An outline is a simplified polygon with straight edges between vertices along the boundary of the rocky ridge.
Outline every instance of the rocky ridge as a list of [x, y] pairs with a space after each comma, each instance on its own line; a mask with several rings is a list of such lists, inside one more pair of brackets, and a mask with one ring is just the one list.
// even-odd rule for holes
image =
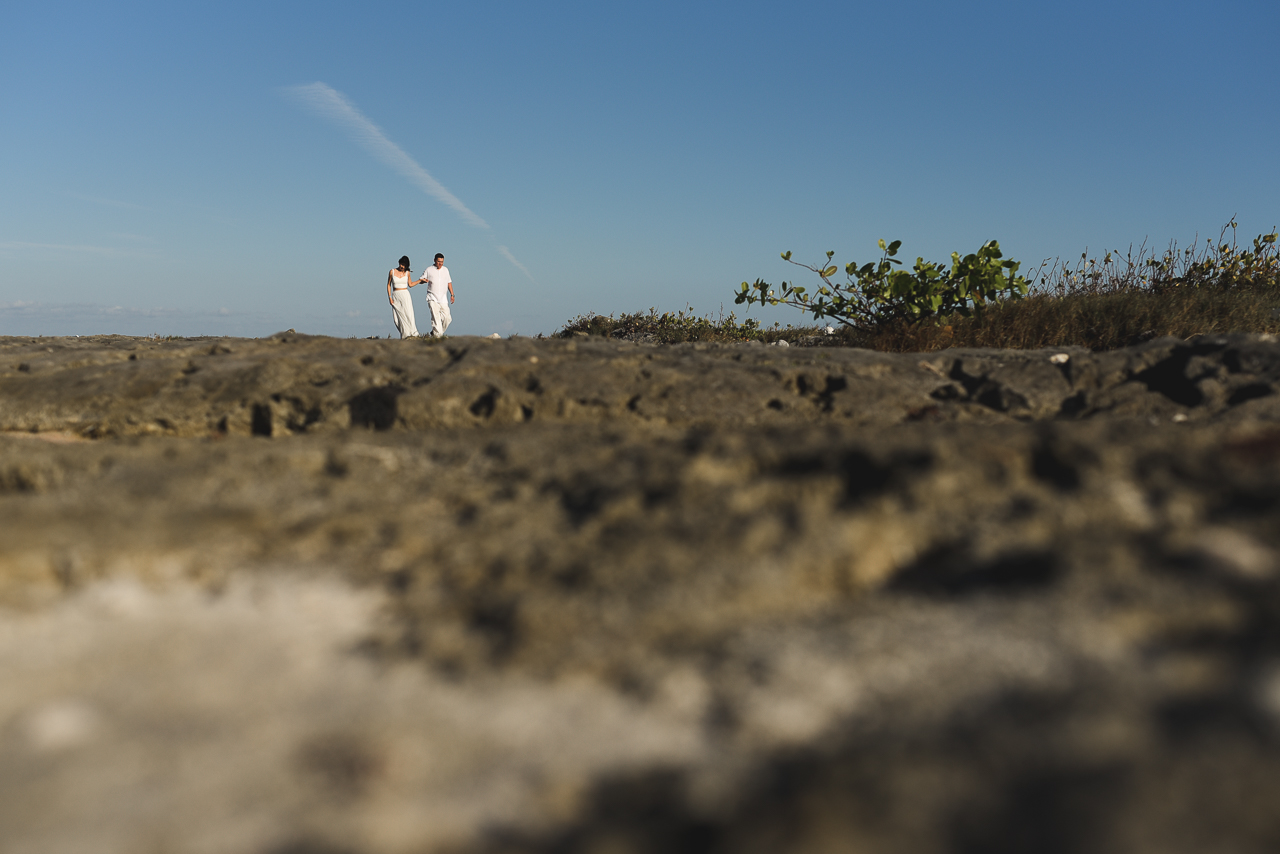
[[355, 427], [420, 430], [541, 422], [567, 423], [619, 421], [676, 425], [733, 421], [745, 426], [830, 420], [849, 425], [884, 425], [908, 420], [1079, 419], [1098, 415], [1201, 418], [1248, 417], [1275, 409], [1274, 342], [1267, 336], [1215, 336], [1183, 341], [1162, 338], [1128, 350], [1094, 354], [1077, 348], [1025, 351], [956, 350], [924, 355], [894, 355], [847, 348], [790, 349], [750, 345], [646, 345], [599, 340], [467, 339], [396, 341], [345, 340], [284, 333], [265, 340], [201, 339], [154, 341], [109, 336], [79, 339], [8, 339], [0, 343], [0, 428], [12, 431], [67, 431], [92, 438], [138, 435], [292, 435]]
[[1272, 851], [1280, 838], [1272, 808], [1280, 783], [1280, 345], [1262, 335], [1164, 339], [1109, 354], [1066, 349], [889, 355], [856, 350], [529, 340], [355, 341], [288, 334], [262, 340], [0, 339], [0, 827], [8, 851], [496, 852], [501, 851]]

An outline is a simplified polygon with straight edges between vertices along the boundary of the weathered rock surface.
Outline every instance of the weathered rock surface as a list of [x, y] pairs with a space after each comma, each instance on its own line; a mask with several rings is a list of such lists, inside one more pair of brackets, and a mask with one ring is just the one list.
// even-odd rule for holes
[[1115, 852], [1277, 851], [1280, 841], [1280, 345], [1257, 335], [1159, 341], [1116, 353], [956, 351], [905, 356], [826, 348], [651, 346], [605, 341], [354, 341], [286, 335], [264, 340], [0, 339], [0, 715], [0, 848], [5, 851], [376, 852], [640, 851]]
[[1187, 342], [1163, 338], [1129, 350], [1098, 354], [1072, 348], [1038, 351], [951, 351], [917, 356], [834, 348], [775, 348], [758, 345], [647, 345], [588, 339], [566, 341], [463, 339], [394, 341], [344, 340], [285, 333], [266, 340], [194, 339], [161, 342], [117, 337], [69, 339], [0, 339], [0, 430], [67, 431], [92, 438], [140, 435], [206, 436], [212, 434], [280, 436], [358, 428], [419, 430], [547, 422], [683, 425], [731, 423], [742, 427], [830, 422], [851, 426], [889, 425], [911, 420], [1035, 420], [1113, 415], [1203, 418], [1273, 418], [1280, 410], [1277, 343], [1264, 337], [1206, 337]]

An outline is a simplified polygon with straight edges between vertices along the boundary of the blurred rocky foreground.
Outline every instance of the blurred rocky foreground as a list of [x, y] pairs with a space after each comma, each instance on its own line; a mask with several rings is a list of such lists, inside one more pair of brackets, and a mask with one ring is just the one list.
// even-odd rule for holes
[[1280, 344], [1266, 337], [1163, 339], [1117, 353], [956, 351], [901, 356], [832, 348], [636, 344], [595, 340], [349, 341], [284, 333], [271, 339], [0, 338], [0, 851], [321, 854], [568, 852], [1277, 852], [1280, 836]]

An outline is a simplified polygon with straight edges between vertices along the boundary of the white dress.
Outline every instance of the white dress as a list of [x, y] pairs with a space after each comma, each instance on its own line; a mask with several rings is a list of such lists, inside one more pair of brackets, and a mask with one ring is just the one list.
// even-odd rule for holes
[[392, 295], [393, 320], [401, 338], [418, 337], [413, 308], [409, 295], [409, 273], [405, 272], [402, 277], [393, 270], [391, 274], [393, 288]]

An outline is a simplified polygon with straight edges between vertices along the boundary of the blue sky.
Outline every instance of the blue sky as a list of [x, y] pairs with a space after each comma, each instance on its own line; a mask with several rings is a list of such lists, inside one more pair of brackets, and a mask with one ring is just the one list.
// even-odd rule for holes
[[[1215, 235], [1234, 214], [1247, 238], [1280, 224], [1277, 169], [1280, 3], [1268, 2], [921, 2], [891, 3], [236, 3], [12, 3], [0, 18], [0, 334], [268, 334], [281, 328], [343, 336], [393, 333], [384, 287], [387, 270], [405, 253], [421, 271], [436, 251], [445, 252], [458, 296], [451, 333], [548, 334], [577, 314], [681, 309], [728, 313], [737, 283], [761, 277], [774, 282], [803, 273], [777, 257], [788, 249], [799, 259], [872, 260], [877, 238], [904, 240], [903, 254], [939, 260], [993, 238], [1026, 266], [1058, 255]], [[394, 164], [394, 152], [297, 95], [317, 82], [339, 95], [411, 163], [451, 194], [472, 219]], [[752, 310], [764, 322], [806, 322], [794, 309]]]

